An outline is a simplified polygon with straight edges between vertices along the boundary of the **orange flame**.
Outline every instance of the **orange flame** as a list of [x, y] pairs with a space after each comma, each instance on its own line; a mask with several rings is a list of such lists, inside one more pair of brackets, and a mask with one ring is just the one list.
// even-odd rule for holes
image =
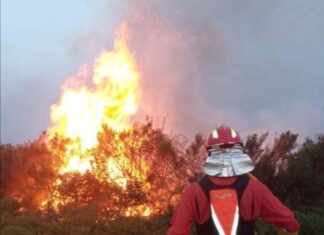
[[[134, 59], [127, 46], [127, 27], [123, 24], [120, 28], [117, 34], [114, 45], [114, 50], [109, 52], [103, 52], [96, 60], [91, 86], [87, 86], [78, 78], [88, 71], [82, 70], [79, 76], [68, 81], [63, 88], [63, 94], [59, 103], [51, 106], [51, 119], [54, 125], [50, 130], [50, 137], [56, 133], [61, 136], [74, 140], [73, 144], [68, 147], [67, 154], [68, 157], [60, 170], [60, 173], [75, 171], [82, 173], [92, 170], [91, 164], [92, 156], [81, 157], [79, 152], [83, 152], [97, 144], [97, 133], [101, 131], [102, 124], [106, 124], [115, 131], [122, 131], [128, 128], [128, 120], [130, 116], [135, 114], [137, 110], [137, 103], [139, 96], [138, 86], [139, 78]], [[115, 163], [108, 162], [108, 168], [110, 168], [112, 178], [122, 176], [117, 167], [111, 169]]]
[[[63, 93], [58, 104], [51, 105], [51, 118], [53, 126], [49, 131], [51, 138], [56, 134], [71, 140], [67, 145], [62, 165], [59, 170], [60, 175], [71, 172], [83, 173], [87, 172], [94, 173], [95, 169], [92, 163], [93, 159], [89, 150], [98, 144], [97, 138], [97, 134], [102, 131], [102, 125], [104, 124], [110, 127], [114, 131], [118, 132], [127, 130], [129, 128], [128, 121], [130, 117], [136, 113], [139, 96], [138, 86], [139, 76], [134, 59], [127, 46], [127, 29], [125, 25], [121, 25], [116, 37], [113, 50], [108, 52], [103, 52], [96, 60], [91, 85], [85, 84], [82, 79], [87, 76], [88, 72], [87, 68], [83, 68], [75, 78], [69, 79], [63, 87]], [[126, 168], [132, 171], [131, 176], [141, 181], [146, 188], [150, 187], [144, 181], [148, 168], [145, 164], [140, 170], [136, 168], [132, 162], [125, 156], [125, 150], [121, 143], [118, 149], [120, 149], [119, 156], [115, 156], [106, 160], [106, 170], [109, 175], [109, 178], [122, 188], [126, 190], [128, 178], [124, 176], [122, 168]], [[149, 206], [142, 205], [127, 208], [125, 215], [129, 216], [138, 215], [147, 216], [151, 214], [152, 210]], [[54, 205], [62, 204], [64, 200], [61, 199], [57, 192], [54, 192]], [[44, 207], [48, 201], [43, 201], [40, 205]], [[53, 185], [58, 186], [62, 183], [57, 182]]]
[[[125, 25], [121, 25], [116, 37], [113, 50], [108, 52], [103, 52], [96, 60], [91, 85], [85, 84], [82, 79], [87, 76], [88, 72], [87, 68], [83, 68], [77, 76], [71, 79], [64, 85], [62, 96], [58, 104], [51, 105], [51, 118], [54, 126], [49, 130], [50, 138], [56, 134], [71, 140], [66, 147], [63, 163], [59, 170], [59, 174], [63, 175], [66, 173], [75, 172], [83, 174], [89, 172], [95, 176], [96, 174], [96, 165], [93, 164], [94, 158], [89, 151], [98, 145], [97, 134], [102, 131], [103, 124], [109, 126], [113, 131], [118, 132], [128, 130], [130, 127], [128, 123], [129, 118], [136, 113], [139, 96], [139, 77], [134, 58], [127, 46], [127, 29]], [[118, 136], [115, 140], [118, 146], [118, 156], [111, 157], [106, 159], [105, 170], [109, 177], [107, 180], [112, 180], [123, 189], [126, 190], [130, 178], [142, 183], [146, 190], [150, 190], [150, 185], [145, 181], [148, 170], [146, 162], [142, 163], [140, 169], [126, 156], [126, 150], [122, 143], [119, 144], [120, 140]], [[130, 216], [138, 215], [145, 216], [152, 214], [153, 210], [150, 206], [144, 204], [126, 208], [125, 215]], [[52, 199], [55, 205], [64, 204], [65, 199], [60, 198], [59, 192], [54, 192]], [[59, 186], [62, 182], [56, 182], [53, 186]], [[40, 205], [45, 206], [48, 201], [43, 201]], [[123, 169], [127, 169], [127, 178], [124, 174]]]

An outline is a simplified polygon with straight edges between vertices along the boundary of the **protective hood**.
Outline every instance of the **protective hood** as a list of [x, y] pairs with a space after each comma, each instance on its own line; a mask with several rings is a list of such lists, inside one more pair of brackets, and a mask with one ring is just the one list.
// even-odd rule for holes
[[240, 149], [226, 149], [220, 150], [212, 151], [206, 161], [203, 168], [205, 174], [212, 176], [225, 177], [238, 176], [252, 171], [255, 167], [253, 162], [251, 158]]

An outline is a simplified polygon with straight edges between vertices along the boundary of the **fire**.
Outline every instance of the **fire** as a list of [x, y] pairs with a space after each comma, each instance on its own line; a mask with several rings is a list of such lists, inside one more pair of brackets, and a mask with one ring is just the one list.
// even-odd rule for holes
[[[139, 75], [136, 68], [135, 61], [127, 46], [127, 29], [125, 25], [121, 25], [116, 37], [113, 51], [105, 51], [96, 59], [91, 86], [86, 85], [77, 78], [70, 79], [63, 88], [63, 94], [59, 103], [51, 106], [51, 119], [54, 125], [50, 130], [50, 136], [56, 134], [74, 140], [73, 145], [68, 147], [68, 157], [60, 170], [61, 173], [73, 171], [83, 172], [87, 171], [91, 171], [91, 155], [81, 159], [80, 153], [85, 151], [93, 147], [97, 144], [97, 135], [101, 130], [102, 124], [106, 124], [115, 131], [122, 131], [128, 128], [128, 121], [130, 116], [135, 114], [137, 110], [137, 103], [139, 96], [138, 84], [139, 80]], [[112, 170], [112, 175], [117, 175], [116, 170]], [[76, 154], [71, 152], [78, 152]]]
[[117, 162], [111, 159], [109, 159], [107, 163], [107, 168], [110, 173], [110, 176], [112, 180], [113, 180], [119, 185], [124, 188], [126, 188], [127, 184], [127, 180], [122, 173], [120, 169], [120, 165], [119, 167]]
[[[130, 119], [137, 111], [140, 97], [139, 86], [140, 78], [133, 55], [127, 45], [127, 28], [123, 25], [119, 30], [112, 50], [103, 52], [96, 58], [93, 69], [88, 66], [81, 67], [79, 73], [66, 81], [62, 88], [61, 98], [51, 106], [51, 127], [35, 141], [19, 147], [4, 146], [4, 152], [9, 157], [5, 159], [9, 170], [6, 174], [5, 189], [0, 193], [17, 199], [22, 210], [32, 210], [39, 209], [46, 213], [56, 210], [59, 219], [64, 218], [59, 215], [68, 215], [70, 210], [78, 209], [89, 211], [96, 219], [109, 222], [124, 216], [139, 217], [151, 217], [168, 211], [170, 203], [176, 200], [179, 186], [186, 182], [184, 171], [178, 169], [184, 161], [182, 157], [183, 147], [173, 147], [178, 143], [176, 139], [165, 134], [162, 128], [156, 128], [151, 120], [147, 119], [144, 123], [131, 124]], [[12, 164], [11, 158], [17, 154], [18, 158], [17, 164]]]
[[68, 164], [63, 168], [61, 168], [60, 173], [69, 172], [77, 171], [81, 173], [86, 173], [84, 172], [89, 171], [91, 170], [91, 166], [90, 161], [92, 159], [85, 159], [87, 160], [80, 159], [80, 157], [76, 155], [69, 158]]
[[[112, 130], [117, 133], [125, 132], [131, 128], [128, 122], [130, 117], [136, 113], [139, 96], [139, 74], [137, 70], [134, 58], [127, 46], [127, 29], [125, 25], [122, 25], [119, 30], [115, 39], [114, 48], [112, 51], [105, 51], [96, 59], [92, 74], [91, 84], [85, 84], [84, 79], [89, 73], [88, 68], [83, 68], [77, 76], [67, 81], [63, 88], [63, 93], [59, 102], [51, 106], [51, 118], [53, 125], [49, 131], [51, 139], [55, 134], [69, 139], [62, 161], [62, 165], [59, 170], [60, 175], [71, 173], [85, 174], [88, 172], [97, 177], [96, 168], [91, 150], [98, 145], [97, 135], [102, 131], [103, 124], [108, 126]], [[109, 158], [105, 155], [103, 158], [106, 162], [105, 167], [108, 177], [106, 182], [113, 181], [125, 191], [130, 178], [143, 183], [146, 189], [150, 187], [144, 182], [148, 168], [145, 163], [141, 162], [141, 169], [138, 169], [134, 163], [126, 157], [126, 148], [120, 143], [117, 149], [116, 156]], [[143, 205], [126, 208], [125, 215], [131, 216], [136, 215], [149, 216], [152, 210], [149, 206]], [[64, 203], [64, 200], [54, 191], [55, 205]], [[120, 141], [117, 136], [113, 141], [118, 144]], [[122, 170], [127, 168], [127, 178]], [[41, 206], [47, 205], [47, 201], [42, 201]], [[55, 183], [54, 186], [59, 187], [61, 183]]]
[[116, 38], [114, 50], [109, 52], [103, 52], [96, 61], [92, 81], [94, 86], [90, 87], [82, 84], [73, 85], [64, 87], [64, 91], [59, 104], [54, 104], [51, 109], [51, 118], [54, 124], [51, 133], [57, 133], [62, 136], [74, 139], [79, 138], [82, 150], [92, 147], [97, 144], [96, 135], [101, 129], [103, 123], [107, 124], [113, 129], [119, 131], [124, 130], [127, 126], [127, 122], [130, 116], [136, 113], [137, 109], [137, 101], [139, 96], [138, 87], [139, 75], [136, 69], [135, 61], [126, 45], [126, 31], [124, 26]]

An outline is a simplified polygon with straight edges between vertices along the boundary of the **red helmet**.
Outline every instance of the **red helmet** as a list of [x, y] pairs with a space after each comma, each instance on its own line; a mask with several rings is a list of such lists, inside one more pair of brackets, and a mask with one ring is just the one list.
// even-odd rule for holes
[[206, 145], [207, 150], [214, 149], [238, 146], [242, 147], [243, 145], [241, 138], [236, 130], [227, 126], [222, 125], [222, 126], [216, 128], [212, 130], [212, 132], [208, 135], [207, 142], [207, 147]]

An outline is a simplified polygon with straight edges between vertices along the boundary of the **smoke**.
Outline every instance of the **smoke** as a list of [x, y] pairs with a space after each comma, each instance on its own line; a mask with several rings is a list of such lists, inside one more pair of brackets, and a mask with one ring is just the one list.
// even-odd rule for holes
[[[324, 37], [317, 22], [322, 17], [316, 7], [323, 8], [319, 2], [305, 3], [298, 1], [297, 5], [292, 5], [292, 1], [283, 2], [253, 1], [243, 2], [237, 1], [147, 1], [137, 0], [123, 3], [121, 21], [128, 23], [131, 33], [130, 46], [137, 60], [141, 76], [141, 101], [139, 114], [136, 118], [140, 120], [146, 115], [156, 118], [166, 117], [166, 129], [190, 136], [198, 132], [207, 133], [214, 125], [227, 124], [235, 127], [245, 136], [254, 132], [261, 133], [265, 132], [278, 133], [288, 130], [298, 133], [303, 137], [323, 132], [324, 126], [322, 119], [324, 112], [324, 106], [317, 101], [324, 98], [318, 87], [324, 85], [319, 78], [324, 71], [319, 69], [314, 73], [313, 69], [318, 62], [301, 64], [303, 56], [308, 56], [308, 60], [313, 60], [322, 55], [317, 51], [320, 44], [319, 38]], [[313, 46], [309, 49], [300, 50], [308, 44]], [[304, 31], [315, 37], [305, 36]], [[293, 28], [298, 21], [301, 26]]]
[[[193, 23], [189, 26], [187, 22], [182, 22], [181, 19], [185, 19], [187, 12], [166, 5], [150, 4], [144, 4], [143, 1], [136, 1], [132, 8], [131, 13], [127, 18], [128, 25], [132, 32], [131, 42], [130, 46], [135, 54], [141, 75], [142, 97], [141, 95], [140, 117], [147, 115], [159, 118], [166, 117], [166, 129], [169, 131], [175, 131], [187, 135], [192, 135], [199, 131], [206, 129], [206, 124], [212, 116], [214, 123], [220, 115], [217, 115], [217, 108], [213, 108], [206, 98], [214, 93], [217, 100], [217, 85], [222, 78], [217, 74], [212, 71], [221, 70], [226, 61], [226, 56], [222, 34], [213, 28], [209, 21], [205, 21]], [[204, 83], [207, 81], [215, 86], [215, 90], [207, 89]], [[163, 13], [157, 14], [160, 10], [164, 10], [169, 13], [164, 17]], [[224, 112], [228, 113], [233, 111], [224, 109]], [[175, 21], [171, 19], [174, 15]], [[172, 12], [167, 11], [171, 8]], [[216, 104], [221, 102], [219, 99]]]
[[[272, 1], [205, 0], [201, 1], [191, 0], [164, 1], [144, 0], [111, 0], [109, 1], [84, 1], [89, 5], [82, 6], [83, 12], [75, 11], [76, 7], [73, 3], [65, 14], [52, 14], [58, 19], [51, 21], [54, 25], [49, 28], [49, 22], [39, 25], [41, 30], [55, 28], [59, 29], [56, 35], [49, 34], [47, 38], [39, 37], [47, 34], [22, 33], [12, 38], [26, 42], [28, 51], [15, 55], [6, 44], [9, 39], [4, 40], [4, 48], [7, 53], [7, 58], [3, 65], [2, 77], [6, 77], [3, 83], [2, 104], [1, 139], [5, 141], [23, 142], [26, 136], [37, 135], [49, 122], [41, 115], [33, 115], [39, 113], [48, 113], [50, 104], [59, 96], [59, 86], [64, 78], [73, 73], [84, 64], [89, 64], [102, 50], [112, 48], [113, 33], [121, 22], [126, 22], [131, 32], [130, 48], [136, 57], [141, 76], [141, 100], [139, 114], [134, 119], [140, 121], [147, 115], [159, 119], [166, 116], [166, 130], [182, 133], [189, 137], [198, 132], [205, 134], [215, 125], [225, 124], [235, 127], [245, 136], [254, 132], [270, 131], [280, 133], [285, 129], [290, 128], [303, 136], [313, 136], [324, 131], [324, 94], [321, 90], [324, 86], [322, 61], [324, 61], [324, 33], [322, 29], [324, 2], [319, 0], [309, 1], [300, 0]], [[28, 93], [27, 97], [18, 87], [17, 77], [25, 77], [26, 83], [42, 91]], [[74, 20], [72, 24], [63, 31], [62, 24], [67, 16], [71, 18], [71, 12]], [[34, 21], [26, 23], [33, 33], [36, 20], [43, 21], [30, 11], [23, 10], [29, 14], [35, 15]], [[31, 53], [35, 48], [40, 48], [44, 53]], [[32, 59], [31, 55], [41, 55], [37, 61]], [[28, 42], [25, 35], [35, 35]], [[20, 41], [13, 41], [11, 45], [21, 45]], [[59, 11], [47, 10], [46, 15]], [[39, 100], [43, 93], [47, 94], [46, 98]], [[56, 38], [64, 36], [64, 43]], [[17, 12], [13, 3], [11, 12]], [[32, 126], [35, 132], [25, 126]], [[43, 86], [38, 86], [41, 79]], [[34, 109], [29, 108], [31, 102]]]

